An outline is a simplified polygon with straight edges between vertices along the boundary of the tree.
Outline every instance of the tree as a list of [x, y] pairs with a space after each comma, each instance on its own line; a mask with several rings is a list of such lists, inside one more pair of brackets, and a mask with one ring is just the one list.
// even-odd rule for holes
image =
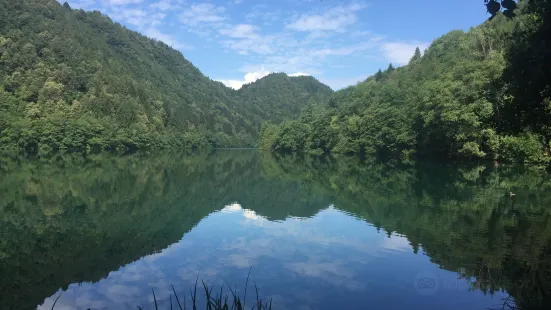
[[487, 10], [491, 15], [490, 20], [492, 20], [501, 10], [503, 7], [503, 14], [508, 17], [511, 18], [515, 16], [514, 10], [517, 8], [517, 4], [515, 1], [511, 0], [502, 0], [501, 3], [499, 1], [495, 0], [484, 0]]
[[551, 0], [542, 0], [540, 1], [529, 1], [522, 9], [524, 15], [518, 16], [519, 24], [510, 35], [510, 41], [506, 51], [507, 67], [503, 75], [503, 80], [507, 83], [508, 93], [511, 97], [509, 103], [504, 108], [504, 116], [508, 129], [518, 132], [533, 131], [543, 135], [545, 144], [549, 145], [551, 137], [551, 96], [551, 43], [548, 36], [551, 32], [551, 21], [549, 17], [551, 10]]
[[[380, 70], [363, 82], [335, 93], [330, 100], [331, 106], [321, 120], [305, 116], [306, 144], [294, 143], [295, 151], [347, 153], [367, 153], [383, 157], [397, 157], [404, 158], [414, 154], [444, 157], [481, 158], [505, 161], [550, 162], [551, 120], [551, 97], [549, 58], [549, 42], [545, 38], [551, 31], [544, 14], [549, 11], [549, 1], [533, 2], [521, 6], [521, 13], [515, 20], [500, 16], [468, 31], [452, 31], [434, 41], [421, 58], [421, 51], [417, 49], [408, 65], [395, 70], [391, 64], [386, 71]], [[328, 130], [321, 130], [319, 126], [328, 126]]]
[[377, 73], [375, 75], [375, 80], [378, 82], [382, 80], [384, 75], [383, 74], [383, 73], [380, 68]]
[[413, 63], [418, 60], [421, 59], [421, 55], [422, 57], [419, 47], [416, 47], [414, 54], [410, 60], [409, 62], [410, 64]]
[[98, 12], [73, 11], [67, 3], [61, 4], [54, 0], [24, 0], [12, 1], [0, 0], [0, 148], [23, 149], [27, 151], [69, 149], [74, 151], [182, 147], [237, 147], [256, 146], [262, 122], [269, 121], [278, 124], [285, 120], [296, 119], [307, 104], [325, 105], [334, 91], [311, 76], [290, 77], [283, 73], [271, 74], [236, 91], [206, 77], [177, 51], [161, 42], [153, 40], [125, 28]]

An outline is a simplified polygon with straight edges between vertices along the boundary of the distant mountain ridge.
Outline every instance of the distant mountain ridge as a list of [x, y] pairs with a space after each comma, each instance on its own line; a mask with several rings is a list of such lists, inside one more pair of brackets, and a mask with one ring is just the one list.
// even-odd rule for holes
[[312, 77], [292, 77], [279, 73], [270, 75], [237, 91], [205, 76], [179, 52], [159, 41], [153, 40], [120, 25], [98, 11], [72, 10], [68, 4], [60, 5], [56, 0], [24, 0], [20, 1], [0, 0], [0, 148], [26, 149], [31, 151], [57, 149], [118, 149], [219, 146], [255, 146], [260, 126], [264, 121], [279, 122], [285, 119], [297, 118], [308, 102], [326, 103], [333, 91]]
[[278, 123], [282, 121], [297, 118], [307, 103], [315, 104], [326, 103], [333, 92], [329, 86], [321, 83], [312, 76], [301, 76], [291, 77], [284, 73], [272, 73], [252, 83], [244, 85], [237, 92], [240, 99], [245, 109], [252, 109], [253, 113], [263, 119], [272, 121]]

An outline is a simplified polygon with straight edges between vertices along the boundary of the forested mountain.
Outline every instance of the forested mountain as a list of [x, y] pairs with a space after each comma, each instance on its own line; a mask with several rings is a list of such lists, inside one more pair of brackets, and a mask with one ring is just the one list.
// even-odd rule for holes
[[150, 39], [113, 22], [106, 16], [96, 11], [72, 10], [68, 4], [60, 5], [56, 0], [0, 0], [0, 147], [32, 150], [67, 149], [129, 149], [138, 148], [223, 146], [251, 146], [256, 144], [260, 124], [268, 119], [277, 123], [282, 119], [296, 118], [302, 109], [313, 97], [318, 104], [327, 101], [330, 89], [313, 78], [289, 77], [283, 74], [275, 74], [238, 92], [206, 77], [177, 51], [161, 42]]
[[391, 64], [386, 70], [378, 72], [363, 82], [335, 93], [328, 109], [319, 113], [304, 113], [300, 120], [285, 122], [278, 126], [267, 123], [262, 129], [260, 144], [262, 148], [285, 152], [340, 153], [362, 153], [401, 157], [430, 154], [445, 157], [483, 158], [496, 160], [542, 162], [549, 161], [551, 132], [551, 78], [549, 38], [551, 0], [529, 0], [520, 2], [514, 18], [509, 19], [501, 14], [467, 32], [456, 30], [436, 39], [423, 54], [418, 49], [408, 65], [395, 69]]
[[317, 105], [321, 103], [326, 104], [333, 92], [328, 86], [321, 83], [311, 76], [306, 76], [290, 77], [283, 73], [274, 73], [245, 86], [238, 90], [239, 96], [239, 101], [242, 105], [245, 113], [249, 111], [258, 117], [258, 119], [271, 120], [277, 122], [296, 118], [302, 111], [305, 106], [309, 104]]

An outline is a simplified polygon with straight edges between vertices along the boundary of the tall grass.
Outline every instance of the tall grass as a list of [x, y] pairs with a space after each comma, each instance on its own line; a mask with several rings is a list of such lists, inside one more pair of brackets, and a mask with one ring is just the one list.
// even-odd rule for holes
[[[242, 299], [239, 293], [235, 288], [233, 290], [229, 283], [225, 282], [228, 291], [224, 292], [224, 285], [220, 286], [220, 290], [213, 294], [214, 286], [210, 286], [202, 280], [201, 284], [205, 297], [205, 310], [246, 310], [246, 301], [248, 282], [249, 282], [250, 270], [246, 281], [244, 293]], [[170, 309], [177, 306], [181, 310], [198, 310], [198, 304], [197, 293], [199, 286], [199, 280], [197, 276], [193, 290], [190, 289], [189, 296], [190, 302], [190, 308], [187, 308], [187, 300], [185, 296], [181, 300], [173, 285], [172, 288], [173, 294], [169, 295]], [[271, 310], [272, 306], [272, 299], [264, 300], [259, 297], [257, 284], [254, 283], [256, 298], [250, 309], [253, 310]], [[154, 290], [152, 291], [155, 309], [159, 310]], [[138, 310], [145, 310], [145, 308], [138, 306]], [[172, 302], [174, 296], [175, 303]]]
[[[201, 279], [201, 285], [205, 296], [204, 307], [200, 308], [207, 310], [243, 310], [247, 309], [256, 310], [272, 310], [272, 299], [266, 300], [259, 297], [257, 284], [254, 283], [256, 298], [251, 305], [247, 308], [246, 300], [248, 284], [251, 270], [249, 271], [245, 285], [243, 297], [238, 292], [236, 287], [232, 288], [228, 282], [220, 286], [220, 290], [213, 294], [214, 286], [210, 286]], [[189, 308], [185, 294], [179, 296], [173, 286], [171, 286], [173, 294], [168, 295], [170, 304], [168, 309], [195, 310], [199, 309], [199, 301], [197, 297], [199, 285], [199, 277], [197, 276], [193, 290], [189, 290], [189, 299], [190, 301]], [[155, 310], [160, 310], [156, 297], [155, 292], [152, 288], [152, 292]], [[56, 299], [51, 309], [54, 310], [55, 305], [61, 296], [61, 293]], [[146, 310], [146, 306], [137, 306], [137, 310]], [[225, 286], [227, 286], [228, 291], [224, 291]]]

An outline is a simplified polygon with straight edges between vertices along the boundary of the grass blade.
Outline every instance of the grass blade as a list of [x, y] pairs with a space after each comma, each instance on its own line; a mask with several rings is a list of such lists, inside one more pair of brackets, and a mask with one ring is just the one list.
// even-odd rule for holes
[[152, 290], [154, 299], [155, 309], [158, 310], [158, 307], [156, 298], [153, 288]]
[[52, 306], [51, 310], [53, 310], [58, 300], [61, 296], [63, 293], [62, 291], [60, 294], [55, 300]]
[[254, 283], [256, 293], [256, 297], [257, 305], [258, 310], [261, 310], [262, 308], [262, 304], [260, 300], [259, 299], [258, 290], [255, 280]]
[[246, 281], [245, 289], [244, 294], [243, 305], [246, 305], [246, 298], [248, 283], [250, 275], [252, 268], [252, 266], [251, 266], [248, 273]]
[[[178, 305], [180, 310], [183, 310], [178, 297], [176, 293], [173, 285], [171, 285], [173, 291]], [[184, 308], [185, 306], [185, 300], [184, 302]], [[185, 296], [184, 297], [185, 299]]]
[[198, 278], [199, 274], [198, 272], [195, 283], [194, 292], [192, 296], [193, 306], [193, 310], [197, 310], [196, 305], [196, 298], [197, 290]]
[[203, 289], [205, 290], [205, 294], [207, 302], [207, 310], [212, 310], [211, 298], [211, 293], [208, 287], [204, 281], [202, 280]]

